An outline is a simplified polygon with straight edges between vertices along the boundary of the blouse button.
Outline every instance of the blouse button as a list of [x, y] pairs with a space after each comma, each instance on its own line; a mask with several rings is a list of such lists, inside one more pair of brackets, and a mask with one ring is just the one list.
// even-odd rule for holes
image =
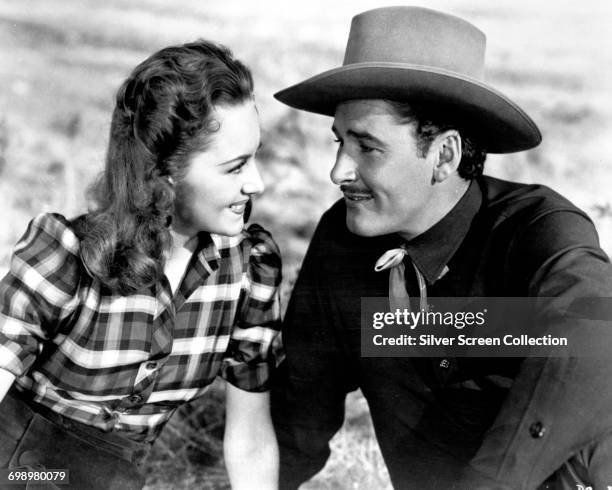
[[141, 402], [142, 400], [142, 396], [137, 394], [129, 396], [128, 401], [133, 404], [137, 404]]
[[529, 427], [529, 431], [532, 438], [541, 438], [545, 435], [546, 429], [541, 422], [537, 421], [539, 422], [535, 422]]

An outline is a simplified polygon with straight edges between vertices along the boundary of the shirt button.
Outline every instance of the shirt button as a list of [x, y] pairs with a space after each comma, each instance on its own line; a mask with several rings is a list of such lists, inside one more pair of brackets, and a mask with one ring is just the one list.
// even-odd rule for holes
[[546, 431], [546, 429], [541, 422], [537, 421], [539, 422], [534, 422], [529, 428], [530, 435], [534, 438], [539, 438], [543, 437]]
[[141, 402], [142, 400], [142, 396], [140, 395], [135, 394], [128, 397], [128, 401], [133, 404], [137, 404]]
[[149, 370], [153, 370], [157, 368], [157, 363], [155, 362], [147, 362], [145, 365], [145, 369]]
[[447, 359], [442, 359], [439, 365], [440, 367], [445, 369], [449, 368], [450, 364], [449, 360]]

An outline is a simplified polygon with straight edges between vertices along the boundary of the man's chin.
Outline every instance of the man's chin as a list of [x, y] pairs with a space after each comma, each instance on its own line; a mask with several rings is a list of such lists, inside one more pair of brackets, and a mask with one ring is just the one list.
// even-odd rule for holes
[[346, 225], [349, 231], [354, 234], [360, 236], [367, 237], [371, 237], [380, 235], [384, 234], [374, 225], [374, 221], [370, 219], [356, 218], [352, 217], [347, 214], [346, 221]]

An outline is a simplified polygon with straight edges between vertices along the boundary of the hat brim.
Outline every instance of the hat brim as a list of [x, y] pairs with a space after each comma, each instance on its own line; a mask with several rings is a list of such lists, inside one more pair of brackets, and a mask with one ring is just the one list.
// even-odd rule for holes
[[333, 117], [337, 105], [344, 101], [356, 99], [378, 99], [427, 101], [439, 110], [446, 111], [451, 121], [458, 121], [471, 132], [490, 153], [508, 153], [526, 150], [535, 147], [541, 142], [542, 136], [536, 124], [520, 107], [500, 92], [477, 80], [448, 71], [424, 66], [399, 63], [379, 63], [367, 62], [344, 66], [330, 70], [280, 91], [273, 95], [280, 101], [294, 108]]

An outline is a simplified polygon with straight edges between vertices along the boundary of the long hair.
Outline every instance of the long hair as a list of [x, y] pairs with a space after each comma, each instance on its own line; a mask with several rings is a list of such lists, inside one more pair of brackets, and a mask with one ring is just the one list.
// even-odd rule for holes
[[88, 272], [113, 291], [126, 295], [153, 284], [162, 279], [164, 263], [163, 253], [171, 246], [172, 241], [168, 226], [172, 218], [175, 200], [174, 183], [180, 181], [186, 171], [190, 157], [194, 152], [205, 150], [212, 136], [219, 126], [214, 117], [214, 106], [239, 104], [253, 97], [253, 83], [251, 73], [227, 48], [208, 41], [200, 40], [189, 44], [162, 49], [138, 65], [119, 88], [113, 113], [105, 169], [90, 191], [94, 206], [84, 218], [75, 222], [76, 233], [81, 240], [81, 257]]

